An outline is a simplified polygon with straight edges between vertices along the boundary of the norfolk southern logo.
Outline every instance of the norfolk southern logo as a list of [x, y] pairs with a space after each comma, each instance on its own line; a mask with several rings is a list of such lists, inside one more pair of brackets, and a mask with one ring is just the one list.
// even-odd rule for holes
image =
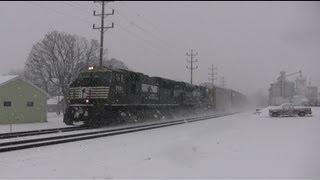
[[81, 92], [82, 96], [82, 98], [85, 98], [89, 96], [90, 92], [90, 88], [88, 87], [83, 87], [81, 90], [82, 94]]

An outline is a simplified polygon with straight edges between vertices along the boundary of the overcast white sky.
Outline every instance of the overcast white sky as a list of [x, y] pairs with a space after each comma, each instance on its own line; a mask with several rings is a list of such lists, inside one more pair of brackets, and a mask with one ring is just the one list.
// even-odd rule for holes
[[[208, 77], [208, 67], [212, 64], [218, 67], [218, 77], [225, 76], [227, 87], [236, 89], [248, 94], [258, 91], [263, 91], [267, 93], [270, 83], [276, 79], [281, 69], [289, 73], [300, 70], [316, 85], [320, 87], [320, 2], [112, 2], [107, 5], [115, 10], [115, 15], [107, 18], [107, 22], [115, 22], [115, 28], [108, 30], [105, 36], [105, 43], [110, 53], [109, 57], [114, 57], [123, 61], [133, 70], [156, 76], [185, 81], [189, 81], [189, 73], [186, 69], [186, 52], [193, 48], [198, 52], [199, 66], [195, 73], [194, 79], [197, 84], [206, 81]], [[62, 31], [83, 36], [89, 39], [99, 39], [98, 32], [92, 29], [92, 23], [99, 23], [99, 19], [92, 16], [92, 10], [100, 10], [99, 5], [92, 2], [77, 2], [68, 1], [64, 2], [0, 2], [0, 75], [12, 69], [22, 68], [29, 52], [34, 43], [41, 40], [47, 32], [54, 30]]]

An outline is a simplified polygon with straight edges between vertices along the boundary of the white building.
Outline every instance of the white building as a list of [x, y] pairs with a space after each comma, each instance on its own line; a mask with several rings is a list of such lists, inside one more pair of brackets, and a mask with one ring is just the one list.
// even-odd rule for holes
[[307, 81], [305, 77], [300, 77], [300, 76], [296, 79], [295, 84], [296, 88], [295, 90], [295, 94], [297, 95], [301, 95], [305, 96], [307, 91]]
[[307, 97], [309, 101], [309, 105], [317, 105], [318, 97], [318, 88], [315, 86], [308, 86], [307, 88], [307, 92], [306, 97]]
[[63, 96], [55, 96], [47, 100], [47, 112], [50, 112], [63, 113], [63, 102], [64, 104], [63, 100]]

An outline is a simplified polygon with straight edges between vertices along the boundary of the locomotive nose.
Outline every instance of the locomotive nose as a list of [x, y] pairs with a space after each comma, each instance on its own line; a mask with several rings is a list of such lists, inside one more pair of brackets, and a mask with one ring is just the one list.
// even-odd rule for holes
[[107, 99], [109, 94], [109, 86], [99, 86], [95, 87], [74, 87], [70, 88], [70, 93], [69, 95], [71, 99], [84, 99], [82, 100], [89, 99]]

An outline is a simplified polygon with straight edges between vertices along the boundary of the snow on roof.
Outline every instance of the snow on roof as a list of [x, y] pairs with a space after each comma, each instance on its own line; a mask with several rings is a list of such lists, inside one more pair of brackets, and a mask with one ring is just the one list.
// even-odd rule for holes
[[2, 84], [7, 82], [8, 81], [9, 81], [18, 77], [17, 75], [2, 75], [4, 76], [0, 76], [0, 85], [2, 85]]
[[29, 81], [25, 79], [20, 77], [17, 75], [2, 75], [4, 76], [0, 76], [0, 86], [1, 86], [9, 82], [14, 80], [19, 79], [29, 84], [40, 91], [44, 94], [49, 98], [50, 96], [49, 94]]
[[61, 102], [63, 100], [63, 96], [55, 96], [47, 100], [47, 104], [49, 105], [53, 105], [58, 104], [59, 100]]

